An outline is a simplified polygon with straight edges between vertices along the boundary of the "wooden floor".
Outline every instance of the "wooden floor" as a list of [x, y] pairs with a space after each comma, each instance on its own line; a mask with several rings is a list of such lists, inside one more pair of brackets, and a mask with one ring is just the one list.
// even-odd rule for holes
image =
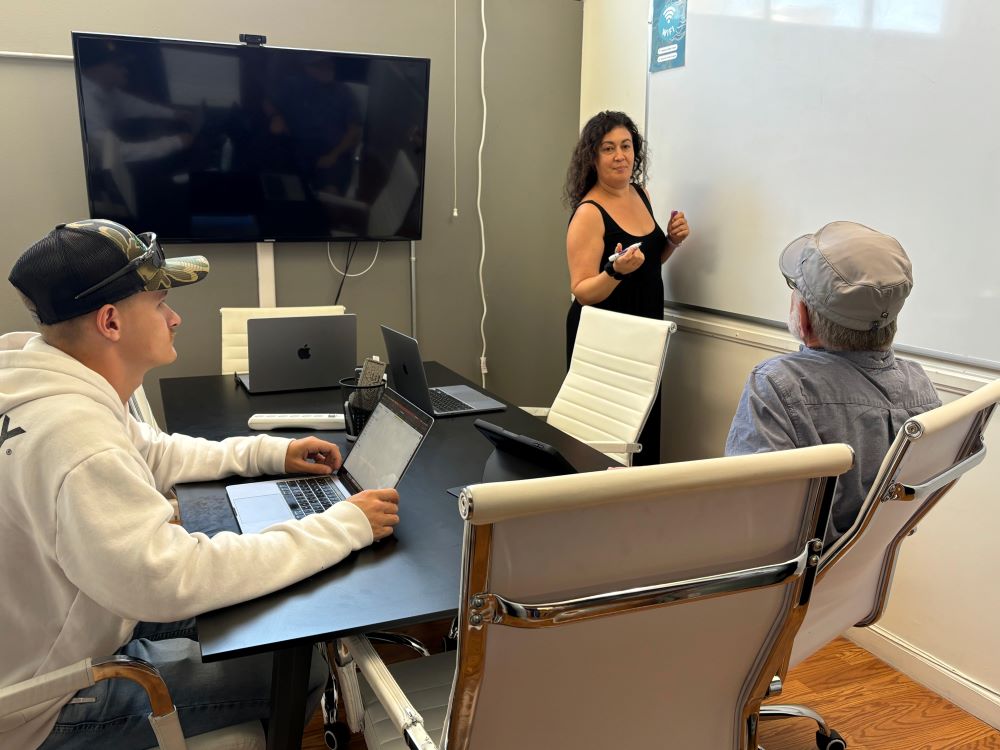
[[[1000, 733], [885, 664], [863, 649], [844, 639], [838, 639], [790, 672], [781, 696], [772, 702], [805, 704], [817, 711], [846, 739], [849, 750], [1000, 750]], [[767, 750], [815, 750], [815, 723], [804, 719], [769, 722], [762, 725], [759, 742]], [[306, 730], [303, 740], [303, 750], [323, 750], [322, 723], [317, 714]], [[366, 750], [363, 738], [359, 735], [352, 739], [350, 750]]]
[[[973, 750], [1000, 749], [1000, 733], [887, 665], [865, 650], [844, 639], [839, 639], [790, 671], [781, 696], [769, 703], [802, 703], [819, 712], [845, 739], [850, 750]], [[803, 718], [765, 723], [761, 728], [759, 742], [767, 750], [810, 750], [814, 748], [815, 723]]]

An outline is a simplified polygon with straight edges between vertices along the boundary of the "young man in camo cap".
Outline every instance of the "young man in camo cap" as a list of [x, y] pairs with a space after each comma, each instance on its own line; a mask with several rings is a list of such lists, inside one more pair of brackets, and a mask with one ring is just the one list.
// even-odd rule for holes
[[[389, 534], [398, 520], [396, 490], [367, 491], [306, 519], [278, 524], [256, 535], [192, 534], [170, 522], [174, 510], [161, 492], [177, 483], [265, 473], [329, 473], [340, 464], [337, 446], [314, 437], [291, 441], [264, 435], [216, 442], [162, 433], [130, 417], [125, 404], [149, 370], [177, 358], [173, 340], [181, 319], [167, 303], [168, 290], [204, 280], [210, 267], [203, 256], [167, 259], [153, 234], [138, 235], [110, 220], [84, 220], [58, 226], [19, 257], [8, 277], [37, 321], [41, 333], [13, 333], [0, 337], [0, 570], [0, 633], [0, 688], [83, 660], [120, 653], [143, 658], [161, 669], [188, 736], [268, 716], [272, 659], [267, 654], [202, 665], [192, 616], [268, 593], [336, 564], [351, 552]], [[0, 721], [0, 746], [21, 748], [148, 747], [157, 744], [146, 719], [150, 707], [141, 687], [118, 679], [98, 685]], [[326, 676], [322, 661], [315, 658], [310, 690], [317, 699]]]

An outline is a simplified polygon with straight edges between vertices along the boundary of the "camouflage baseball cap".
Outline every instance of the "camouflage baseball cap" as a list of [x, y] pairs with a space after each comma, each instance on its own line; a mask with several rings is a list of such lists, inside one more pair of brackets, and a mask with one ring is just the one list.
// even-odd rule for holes
[[121, 224], [104, 219], [85, 219], [58, 226], [22, 254], [11, 270], [8, 280], [33, 303], [41, 324], [53, 324], [82, 315], [140, 292], [168, 289], [198, 282], [208, 274], [209, 264], [205, 257], [195, 256], [167, 259], [153, 232], [137, 235]]

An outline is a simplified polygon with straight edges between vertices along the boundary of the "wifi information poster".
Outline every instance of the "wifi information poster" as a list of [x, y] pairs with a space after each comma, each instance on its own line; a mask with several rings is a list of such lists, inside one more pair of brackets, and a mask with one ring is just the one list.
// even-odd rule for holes
[[652, 38], [650, 47], [651, 51], [650, 68], [651, 73], [684, 66], [685, 62], [687, 18], [687, 0], [654, 0], [651, 27]]

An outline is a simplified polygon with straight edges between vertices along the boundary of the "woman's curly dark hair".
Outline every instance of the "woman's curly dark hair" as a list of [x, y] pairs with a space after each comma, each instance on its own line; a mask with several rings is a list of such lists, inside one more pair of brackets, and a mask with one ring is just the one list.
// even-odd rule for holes
[[624, 127], [630, 132], [633, 143], [634, 165], [631, 182], [644, 187], [646, 180], [646, 155], [645, 142], [631, 118], [623, 112], [603, 111], [592, 117], [583, 128], [573, 152], [567, 174], [564, 190], [564, 198], [572, 210], [577, 207], [585, 194], [596, 184], [596, 175], [595, 162], [599, 147], [605, 135], [617, 127]]

